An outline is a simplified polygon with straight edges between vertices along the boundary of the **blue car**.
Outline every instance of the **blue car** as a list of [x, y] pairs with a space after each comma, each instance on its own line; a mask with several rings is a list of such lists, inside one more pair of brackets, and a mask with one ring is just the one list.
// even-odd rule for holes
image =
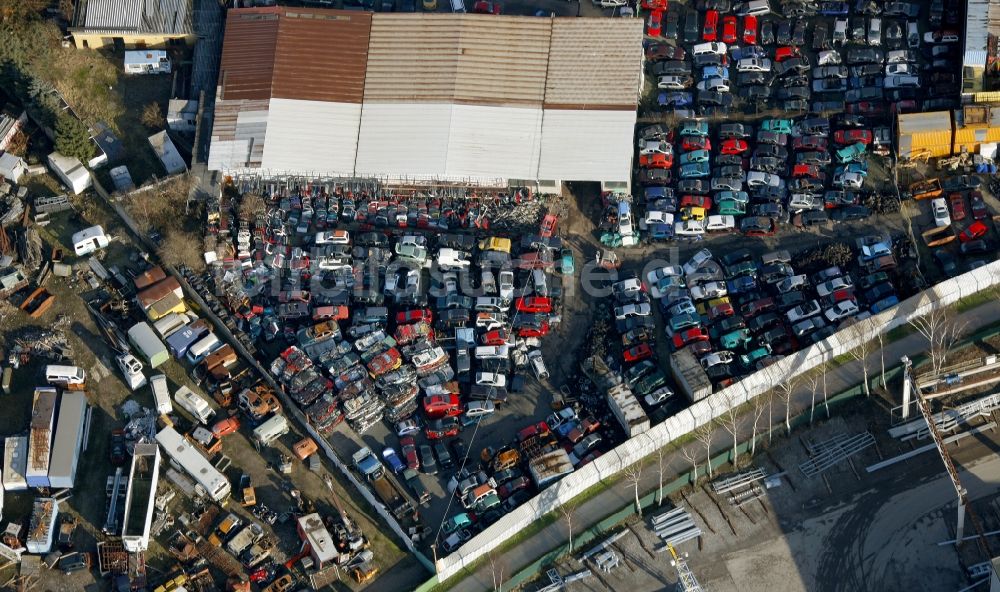
[[719, 66], [709, 66], [702, 69], [702, 80], [718, 77], [729, 82], [729, 70], [727, 67]]
[[829, 1], [825, 2], [822, 2], [819, 7], [819, 14], [827, 16], [843, 16], [848, 15], [849, 10], [848, 3], [843, 1]]
[[406, 469], [406, 465], [395, 450], [391, 447], [386, 447], [382, 452], [383, 459], [393, 473], [398, 474]]
[[663, 92], [659, 93], [657, 101], [660, 108], [675, 108], [691, 106], [693, 103], [693, 95], [689, 92], [675, 91], [673, 92]]
[[866, 177], [868, 173], [867, 162], [856, 162], [845, 165], [838, 166], [835, 170], [835, 175], [850, 172], [859, 174]]
[[871, 312], [875, 314], [882, 312], [893, 306], [897, 305], [899, 302], [897, 295], [891, 295], [880, 300], [871, 306]]
[[736, 294], [747, 293], [757, 288], [757, 280], [752, 276], [744, 275], [732, 279], [726, 282], [727, 289], [730, 294]]
[[656, 224], [647, 228], [648, 237], [650, 240], [665, 241], [673, 239], [674, 235], [674, 229], [673, 225], [667, 224]]
[[681, 179], [685, 179], [704, 178], [710, 176], [711, 170], [709, 163], [705, 162], [698, 162], [696, 163], [692, 163], [681, 166], [679, 175]]

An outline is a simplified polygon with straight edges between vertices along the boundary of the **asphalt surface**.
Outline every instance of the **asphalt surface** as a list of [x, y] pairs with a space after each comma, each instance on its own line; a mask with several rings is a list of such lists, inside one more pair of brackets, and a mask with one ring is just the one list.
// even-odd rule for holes
[[[534, 536], [499, 556], [495, 561], [502, 561], [508, 573], [513, 573], [529, 564], [542, 555], [565, 542], [568, 537], [565, 522], [560, 520], [549, 525]], [[594, 524], [613, 512], [633, 502], [631, 484], [622, 484], [595, 495], [577, 508], [573, 530], [580, 531]], [[978, 330], [1000, 318], [1000, 302], [992, 301], [956, 316], [956, 322], [965, 326], [966, 333]], [[861, 382], [861, 363], [852, 361], [829, 371], [827, 375], [827, 393], [841, 392]], [[902, 355], [917, 355], [926, 349], [926, 340], [916, 332], [887, 345], [883, 350], [887, 365], [895, 365]], [[452, 587], [455, 592], [472, 592], [493, 588], [493, 578], [489, 566], [484, 566]], [[842, 572], [836, 562], [867, 560], [862, 557], [846, 558], [830, 558], [822, 568], [830, 574], [830, 590], [845, 590], [839, 577]], [[810, 408], [812, 394], [805, 386], [800, 386], [791, 399], [792, 416]], [[713, 454], [729, 449], [732, 445], [732, 436], [722, 428], [717, 428], [713, 436]], [[647, 470], [642, 473], [640, 496], [658, 487], [658, 471]], [[680, 454], [675, 454], [668, 474], [677, 475], [689, 470], [689, 466]], [[704, 457], [704, 451], [700, 442], [688, 445], [697, 448], [699, 457]], [[750, 435], [750, 426], [746, 425], [740, 439], [745, 441]], [[776, 423], [785, 415], [782, 409], [775, 412]], [[875, 510], [877, 494], [873, 492], [871, 507]], [[869, 589], [865, 584], [850, 589]], [[844, 524], [844, 533], [849, 531], [849, 525]], [[879, 500], [883, 505], [891, 500]], [[925, 503], [934, 504], [933, 499]]]

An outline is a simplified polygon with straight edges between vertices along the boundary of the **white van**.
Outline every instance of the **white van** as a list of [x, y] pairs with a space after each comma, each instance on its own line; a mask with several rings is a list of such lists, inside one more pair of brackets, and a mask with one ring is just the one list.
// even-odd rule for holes
[[736, 14], [739, 16], [748, 16], [746, 15], [761, 16], [766, 15], [771, 13], [771, 9], [768, 0], [750, 0], [736, 7]]
[[481, 296], [476, 298], [474, 310], [481, 312], [503, 312], [510, 306], [502, 299], [497, 297]]
[[547, 277], [544, 270], [538, 269], [533, 270], [531, 275], [534, 292], [536, 295], [544, 297], [548, 297], [549, 291]]
[[501, 345], [499, 346], [479, 346], [475, 348], [475, 359], [505, 359], [509, 357], [509, 346], [505, 345]]
[[213, 332], [209, 334], [190, 347], [186, 355], [187, 359], [193, 366], [199, 363], [214, 350], [221, 346], [220, 342]]
[[451, 6], [454, 13], [467, 13], [465, 5], [464, 0], [451, 0]]
[[172, 413], [173, 409], [166, 377], [162, 374], [151, 376], [149, 382], [154, 400], [154, 405], [158, 413], [165, 415]]
[[692, 55], [696, 56], [713, 54], [720, 55], [725, 55], [727, 51], [727, 47], [725, 43], [717, 42], [709, 42], [694, 45], [692, 48]]
[[207, 425], [210, 420], [214, 417], [215, 411], [206, 399], [185, 386], [181, 386], [175, 394], [174, 399], [179, 406], [190, 414], [197, 420], [202, 423]]
[[184, 313], [171, 313], [154, 322], [153, 327], [161, 337], [165, 338], [175, 331], [185, 326], [190, 320], [188, 316]]
[[109, 243], [109, 238], [105, 235], [102, 227], [98, 225], [84, 229], [72, 235], [72, 240], [74, 251], [77, 256], [81, 256], [86, 255], [107, 247]]
[[469, 253], [450, 248], [440, 248], [438, 252], [437, 261], [438, 266], [441, 271], [468, 271], [471, 265]]
[[284, 416], [279, 414], [269, 419], [261, 424], [253, 430], [253, 436], [255, 441], [263, 446], [268, 446], [278, 438], [289, 432], [289, 424]]
[[52, 365], [47, 365], [45, 368], [46, 381], [50, 384], [66, 388], [71, 387], [84, 386], [86, 379], [86, 373], [84, 369], [76, 366]]

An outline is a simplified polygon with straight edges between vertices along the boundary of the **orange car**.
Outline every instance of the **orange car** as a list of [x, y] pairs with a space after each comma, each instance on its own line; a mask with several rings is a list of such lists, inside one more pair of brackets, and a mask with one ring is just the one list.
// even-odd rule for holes
[[212, 432], [215, 437], [220, 439], [225, 436], [236, 432], [240, 426], [240, 422], [238, 418], [234, 416], [216, 422], [212, 427]]

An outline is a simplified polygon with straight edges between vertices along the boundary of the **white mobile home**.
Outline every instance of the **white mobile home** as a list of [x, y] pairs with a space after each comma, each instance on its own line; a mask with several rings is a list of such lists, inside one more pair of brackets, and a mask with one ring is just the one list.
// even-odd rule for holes
[[91, 179], [90, 174], [81, 161], [75, 158], [64, 155], [58, 152], [52, 152], [47, 158], [50, 167], [56, 175], [70, 190], [75, 195], [81, 193], [91, 186]]
[[107, 247], [110, 241], [104, 232], [102, 227], [98, 225], [90, 227], [73, 234], [71, 239], [73, 244], [74, 251], [77, 256], [81, 256], [86, 255]]
[[75, 478], [82, 447], [84, 434], [84, 424], [87, 413], [87, 401], [85, 393], [81, 391], [64, 391], [61, 398], [55, 437], [48, 474], [49, 483], [51, 488], [72, 488], [75, 482]]
[[224, 500], [230, 495], [231, 485], [224, 475], [220, 472], [187, 440], [171, 427], [165, 427], [156, 436], [157, 443], [162, 447], [164, 452], [171, 460], [171, 464], [184, 471], [212, 499], [217, 502]]
[[122, 541], [126, 550], [133, 553], [144, 551], [148, 548], [151, 525], [155, 506], [154, 502], [158, 478], [160, 459], [159, 447], [155, 443], [141, 442], [135, 446], [129, 478], [125, 504], [125, 514], [122, 533]]
[[170, 73], [172, 68], [171, 61], [165, 50], [137, 50], [133, 51], [125, 51], [124, 62], [124, 70], [126, 74], [153, 74]]
[[255, 441], [264, 446], [270, 445], [275, 440], [289, 431], [289, 424], [284, 416], [279, 414], [269, 419], [261, 424], [253, 430], [253, 436]]
[[206, 425], [215, 416], [215, 411], [206, 399], [185, 386], [181, 386], [176, 392], [174, 396], [175, 402], [198, 421]]
[[4, 444], [4, 455], [2, 473], [3, 490], [8, 491], [20, 491], [28, 489], [25, 473], [27, 465], [28, 438], [24, 436], [6, 437]]

